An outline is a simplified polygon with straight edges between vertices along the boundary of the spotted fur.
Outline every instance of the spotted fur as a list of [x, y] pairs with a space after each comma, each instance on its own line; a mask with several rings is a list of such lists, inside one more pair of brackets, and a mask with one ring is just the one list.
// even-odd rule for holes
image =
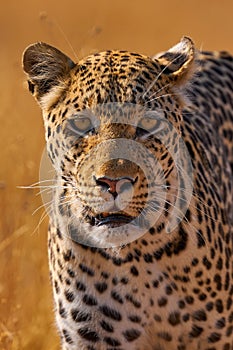
[[[232, 233], [233, 121], [233, 57], [225, 52], [198, 52], [189, 38], [183, 38], [181, 42], [168, 51], [151, 58], [138, 54], [121, 51], [107, 51], [95, 54], [81, 60], [76, 64], [58, 50], [44, 43], [36, 43], [25, 50], [23, 61], [24, 69], [28, 76], [29, 88], [42, 108], [45, 126], [48, 153], [57, 171], [57, 187], [54, 194], [55, 198], [51, 211], [49, 234], [49, 262], [54, 296], [56, 319], [63, 350], [233, 350], [233, 270]], [[156, 223], [148, 227], [147, 232], [136, 240], [116, 248], [103, 248], [94, 246], [96, 234], [105, 232], [118, 225], [114, 220], [98, 227], [98, 208], [106, 202], [118, 198], [133, 187], [133, 196], [128, 206], [128, 214], [134, 218], [138, 216], [155, 185], [148, 180], [138, 165], [128, 159], [111, 159], [110, 141], [114, 139], [134, 140], [155, 156], [163, 170], [166, 182], [166, 201], [157, 201], [162, 212]], [[177, 171], [172, 155], [176, 154], [180, 139], [185, 141], [192, 164], [193, 193], [183, 218], [170, 233], [166, 225], [171, 219], [177, 195]], [[125, 114], [131, 123], [121, 122], [122, 113], [117, 114], [117, 122], [111, 122], [112, 110], [104, 114], [102, 109], [115, 104], [125, 104], [162, 112], [165, 120], [172, 126], [163, 136], [169, 151], [155, 133], [146, 135], [139, 124], [138, 110], [130, 110]], [[95, 117], [98, 123], [77, 137], [72, 136], [77, 127], [74, 116], [85, 111], [84, 123]], [[95, 153], [96, 146], [105, 142], [107, 146], [103, 157], [109, 154], [107, 161], [87, 156]], [[149, 161], [142, 153], [145, 164]], [[105, 217], [109, 214], [106, 208]]]

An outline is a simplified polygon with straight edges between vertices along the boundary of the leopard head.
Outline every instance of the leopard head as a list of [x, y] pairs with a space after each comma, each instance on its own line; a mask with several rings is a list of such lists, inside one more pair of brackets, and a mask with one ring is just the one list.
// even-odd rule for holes
[[45, 43], [37, 43], [28, 47], [23, 55], [23, 66], [28, 78], [29, 89], [38, 102], [42, 109], [46, 133], [47, 150], [56, 172], [57, 185], [54, 195], [53, 220], [58, 220], [60, 226], [72, 239], [81, 243], [99, 247], [110, 247], [125, 244], [138, 238], [157, 225], [166, 223], [167, 231], [171, 231], [184, 215], [191, 184], [190, 179], [191, 165], [182, 140], [182, 110], [186, 101], [185, 88], [194, 70], [195, 49], [191, 40], [185, 36], [175, 47], [152, 58], [124, 51], [107, 51], [89, 56], [75, 63], [59, 50]]

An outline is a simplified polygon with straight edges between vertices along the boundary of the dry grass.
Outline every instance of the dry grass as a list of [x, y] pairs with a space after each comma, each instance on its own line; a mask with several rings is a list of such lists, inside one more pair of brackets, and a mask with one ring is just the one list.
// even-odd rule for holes
[[1, 76], [0, 107], [0, 145], [1, 158], [0, 177], [0, 346], [0, 350], [58, 350], [58, 342], [53, 319], [53, 308], [47, 263], [47, 251], [46, 234], [47, 220], [41, 224], [39, 230], [35, 230], [38, 224], [42, 211], [32, 216], [33, 211], [42, 204], [35, 190], [20, 189], [16, 186], [30, 185], [38, 180], [38, 170], [44, 142], [42, 120], [39, 109], [23, 85], [24, 78], [21, 68], [21, 53], [27, 45], [38, 40], [47, 42], [59, 47], [74, 59], [74, 55], [58, 26], [63, 30], [76, 50], [78, 57], [97, 49], [119, 48], [151, 54], [161, 51], [178, 41], [184, 34], [192, 36], [199, 47], [203, 46], [206, 49], [225, 49], [233, 51], [232, 36], [232, 0], [226, 0], [220, 3], [216, 0], [210, 2], [199, 0], [186, 3], [182, 0], [174, 1], [135, 0], [134, 2], [122, 0], [111, 2], [107, 0], [92, 0], [85, 2], [70, 0], [63, 2], [40, 0], [23, 0], [19, 2], [7, 1], [1, 6], [0, 19], [0, 34], [1, 38], [0, 65]]

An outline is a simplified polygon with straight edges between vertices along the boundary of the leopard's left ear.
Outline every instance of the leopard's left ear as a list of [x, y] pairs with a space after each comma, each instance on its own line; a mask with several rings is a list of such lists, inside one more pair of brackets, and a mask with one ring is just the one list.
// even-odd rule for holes
[[153, 57], [154, 60], [159, 63], [161, 69], [161, 73], [166, 76], [172, 81], [177, 84], [182, 84], [192, 75], [194, 70], [195, 48], [193, 41], [187, 37], [183, 37], [180, 42], [167, 51], [160, 53]]
[[28, 83], [30, 92], [34, 95], [38, 102], [41, 102], [43, 96], [50, 92], [53, 88], [57, 87], [62, 88], [69, 75], [70, 70], [76, 65], [72, 60], [59, 50], [45, 43], [39, 42], [29, 46], [24, 52], [23, 55], [23, 68], [28, 77]]

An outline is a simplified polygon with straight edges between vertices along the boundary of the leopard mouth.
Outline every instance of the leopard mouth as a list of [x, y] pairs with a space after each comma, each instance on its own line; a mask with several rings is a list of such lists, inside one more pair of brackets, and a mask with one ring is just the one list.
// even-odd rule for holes
[[126, 214], [122, 213], [101, 213], [96, 216], [91, 218], [90, 223], [93, 227], [94, 226], [100, 227], [105, 225], [106, 226], [112, 228], [121, 226], [129, 223], [133, 221], [135, 218]]

